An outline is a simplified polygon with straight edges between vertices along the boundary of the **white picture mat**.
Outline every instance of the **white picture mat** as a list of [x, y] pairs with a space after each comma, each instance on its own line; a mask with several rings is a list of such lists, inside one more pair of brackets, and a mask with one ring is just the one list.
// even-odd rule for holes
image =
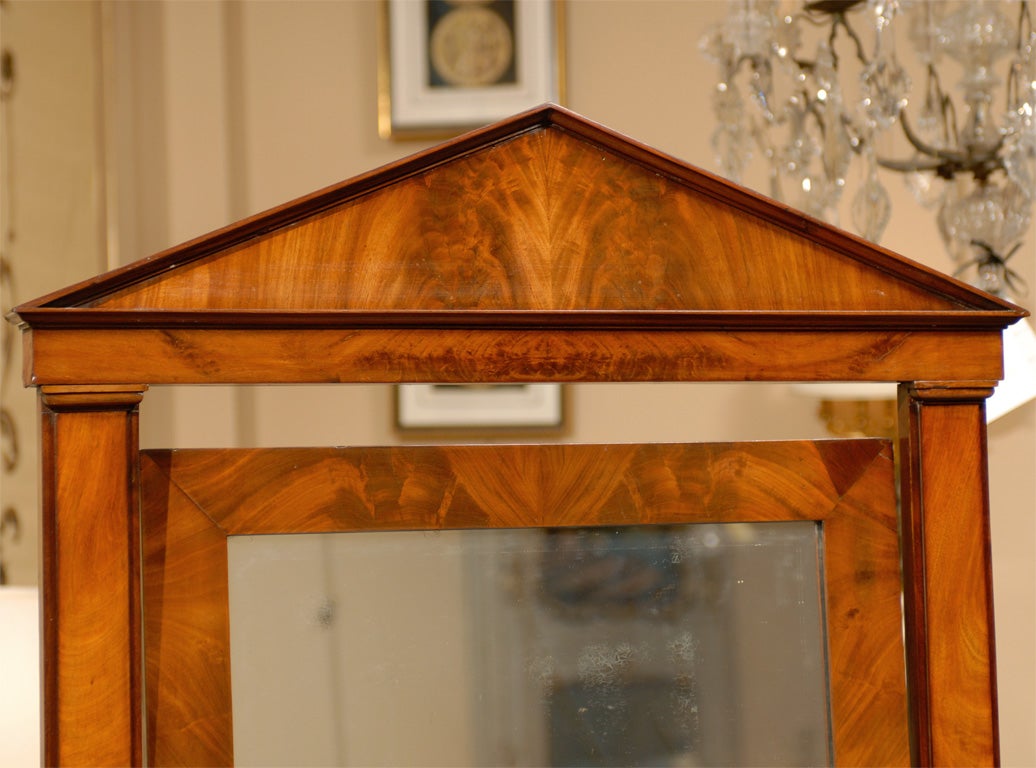
[[562, 421], [562, 401], [561, 384], [547, 384], [446, 386], [427, 384], [400, 385], [397, 389], [399, 426], [406, 428], [498, 428], [559, 427]]
[[399, 129], [444, 126], [465, 126], [494, 122], [526, 109], [559, 100], [553, 0], [516, 0], [515, 25], [518, 71], [516, 84], [482, 87], [446, 88], [429, 88], [425, 3], [415, 0], [389, 0], [389, 26], [391, 105], [393, 127]]

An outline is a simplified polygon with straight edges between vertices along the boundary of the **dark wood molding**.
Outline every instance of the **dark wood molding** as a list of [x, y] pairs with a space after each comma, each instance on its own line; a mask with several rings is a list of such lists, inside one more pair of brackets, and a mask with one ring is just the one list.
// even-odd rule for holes
[[405, 328], [485, 330], [693, 330], [724, 329], [767, 330], [778, 332], [821, 328], [834, 331], [862, 330], [947, 331], [1001, 330], [1025, 317], [1025, 312], [975, 311], [891, 312], [869, 311], [671, 311], [657, 310], [483, 311], [471, 310], [449, 311], [415, 310], [377, 311], [324, 311], [212, 310], [202, 311], [142, 310], [45, 307], [18, 311], [22, 328], [59, 329], [107, 328], [116, 329], [238, 328], [246, 330], [279, 329], [378, 329]]

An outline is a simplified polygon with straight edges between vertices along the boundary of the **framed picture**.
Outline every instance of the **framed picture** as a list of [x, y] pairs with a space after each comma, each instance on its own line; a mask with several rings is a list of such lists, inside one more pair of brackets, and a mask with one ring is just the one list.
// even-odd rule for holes
[[379, 131], [383, 138], [440, 138], [496, 121], [547, 102], [561, 103], [564, 97], [563, 0], [382, 0], [379, 63]]
[[397, 386], [397, 424], [400, 429], [493, 430], [557, 430], [563, 426], [562, 388], [560, 384], [407, 384]]

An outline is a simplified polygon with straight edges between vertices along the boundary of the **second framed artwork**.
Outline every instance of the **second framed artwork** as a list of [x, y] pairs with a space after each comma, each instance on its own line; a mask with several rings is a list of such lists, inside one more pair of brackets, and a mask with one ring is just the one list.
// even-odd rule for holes
[[564, 422], [562, 384], [545, 383], [541, 384], [487, 384], [481, 385], [455, 384], [403, 384], [396, 387], [396, 420], [398, 428], [406, 430], [487, 430], [495, 433], [539, 431], [553, 432], [561, 429]]
[[442, 138], [501, 119], [544, 103], [564, 102], [564, 0], [381, 0], [379, 59], [379, 133], [385, 138]]

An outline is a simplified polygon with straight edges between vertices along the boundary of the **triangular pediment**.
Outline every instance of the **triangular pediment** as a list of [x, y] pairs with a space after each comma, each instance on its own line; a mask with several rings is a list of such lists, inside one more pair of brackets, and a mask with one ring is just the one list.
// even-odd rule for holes
[[558, 107], [545, 106], [259, 215], [183, 245], [17, 308], [29, 325], [69, 313], [161, 322], [214, 313], [232, 323], [261, 312], [332, 319], [358, 313], [649, 313], [714, 319], [733, 314], [749, 323], [764, 317], [847, 318], [869, 313], [916, 322], [1006, 324], [1025, 313], [1014, 306], [647, 147]]

